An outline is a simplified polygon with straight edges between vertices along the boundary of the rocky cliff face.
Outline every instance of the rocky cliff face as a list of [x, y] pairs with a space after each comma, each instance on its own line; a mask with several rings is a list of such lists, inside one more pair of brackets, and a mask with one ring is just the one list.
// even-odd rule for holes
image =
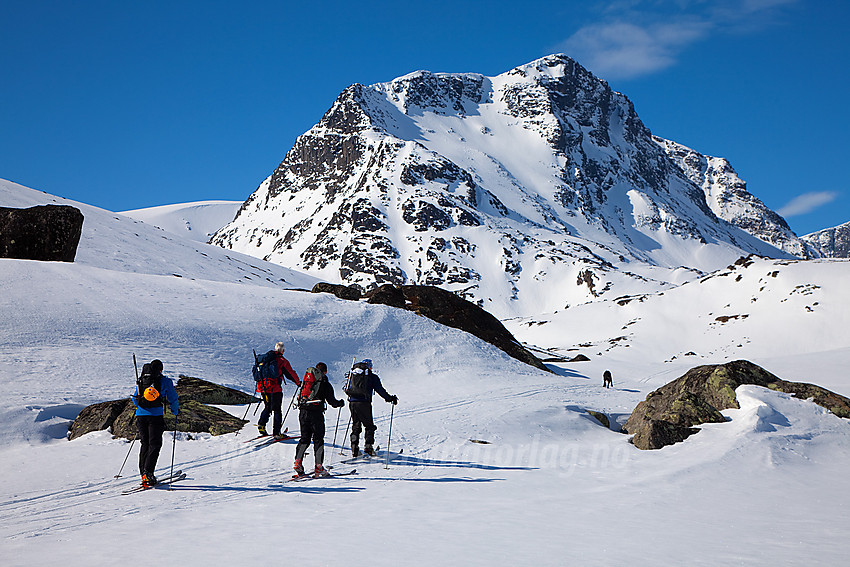
[[675, 142], [654, 137], [656, 141], [694, 184], [702, 188], [706, 202], [715, 215], [767, 243], [794, 256], [807, 259], [816, 256], [804, 240], [796, 236], [782, 217], [767, 207], [763, 202], [747, 191], [746, 182], [741, 179], [726, 159], [706, 156]]
[[837, 227], [822, 230], [802, 237], [803, 240], [816, 250], [818, 256], [826, 258], [846, 258], [850, 257], [850, 221]]
[[343, 91], [318, 124], [298, 139], [279, 166], [245, 202], [235, 220], [215, 234], [210, 242], [305, 271], [330, 281], [361, 285], [366, 291], [386, 283], [442, 286], [478, 303], [499, 316], [558, 309], [602, 295], [634, 293], [678, 279], [682, 266], [698, 271], [718, 269], [744, 254], [783, 255], [775, 248], [745, 231], [756, 226], [768, 241], [778, 234], [794, 239], [786, 224], [749, 195], [743, 185], [734, 185], [736, 204], [754, 213], [735, 225], [720, 219], [710, 203], [724, 201], [705, 188], [708, 168], [689, 169], [641, 122], [629, 100], [565, 55], [553, 55], [493, 77], [471, 74], [437, 74], [421, 71], [372, 87], [355, 84]]

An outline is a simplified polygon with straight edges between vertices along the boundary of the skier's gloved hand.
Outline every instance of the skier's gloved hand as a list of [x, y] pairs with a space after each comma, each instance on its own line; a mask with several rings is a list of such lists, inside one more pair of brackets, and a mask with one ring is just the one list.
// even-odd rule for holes
[[389, 397], [389, 402], [395, 405], [398, 403], [398, 397], [394, 395], [393, 395]]
[[338, 400], [337, 403], [332, 404], [332, 407], [337, 408], [341, 408], [344, 404], [345, 403], [341, 400]]

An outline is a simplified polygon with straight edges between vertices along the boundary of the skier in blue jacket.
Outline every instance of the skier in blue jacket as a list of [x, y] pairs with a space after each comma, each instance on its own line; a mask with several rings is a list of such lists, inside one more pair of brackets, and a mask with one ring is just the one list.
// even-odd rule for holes
[[158, 483], [154, 473], [162, 444], [162, 437], [165, 429], [164, 404], [168, 403], [172, 412], [176, 417], [179, 413], [178, 396], [172, 380], [162, 373], [163, 365], [161, 361], [157, 359], [143, 365], [142, 373], [139, 378], [135, 392], [131, 398], [137, 409], [135, 413], [140, 443], [139, 466], [143, 486], [152, 486]]

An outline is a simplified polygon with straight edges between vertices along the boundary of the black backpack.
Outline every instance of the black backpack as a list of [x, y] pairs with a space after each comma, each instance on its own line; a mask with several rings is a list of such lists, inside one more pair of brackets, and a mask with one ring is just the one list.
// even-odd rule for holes
[[276, 358], [276, 351], [272, 350], [262, 355], [258, 358], [255, 357], [255, 363], [251, 371], [256, 382], [269, 379], [277, 379], [278, 377]]
[[372, 391], [370, 382], [371, 371], [366, 363], [359, 362], [354, 365], [350, 374], [347, 386], [344, 389], [345, 394], [353, 398], [370, 398]]
[[161, 393], [161, 375], [154, 376], [150, 364], [143, 364], [142, 373], [137, 380], [137, 388], [138, 390], [137, 403], [140, 408], [151, 409], [163, 406], [163, 397]]

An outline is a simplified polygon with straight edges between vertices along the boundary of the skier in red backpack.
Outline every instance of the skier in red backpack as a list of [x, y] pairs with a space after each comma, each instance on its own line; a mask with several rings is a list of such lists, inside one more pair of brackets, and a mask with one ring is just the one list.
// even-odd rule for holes
[[327, 378], [327, 367], [325, 363], [319, 362], [314, 367], [310, 367], [305, 373], [299, 398], [299, 418], [301, 437], [296, 448], [294, 468], [297, 476], [304, 476], [303, 458], [312, 439], [315, 461], [314, 476], [320, 476], [328, 474], [323, 466], [325, 424], [324, 419], [325, 403], [337, 408], [344, 406], [344, 401], [335, 399], [334, 390]]
[[281, 437], [283, 392], [282, 385], [285, 378], [300, 387], [301, 383], [296, 372], [292, 368], [289, 362], [283, 355], [285, 347], [283, 342], [277, 342], [273, 351], [269, 351], [266, 356], [274, 355], [277, 371], [275, 377], [263, 379], [257, 382], [257, 392], [261, 393], [264, 404], [264, 408], [258, 420], [258, 428], [260, 435], [268, 435], [266, 425], [272, 413], [274, 414], [273, 427], [273, 435], [277, 438]]

